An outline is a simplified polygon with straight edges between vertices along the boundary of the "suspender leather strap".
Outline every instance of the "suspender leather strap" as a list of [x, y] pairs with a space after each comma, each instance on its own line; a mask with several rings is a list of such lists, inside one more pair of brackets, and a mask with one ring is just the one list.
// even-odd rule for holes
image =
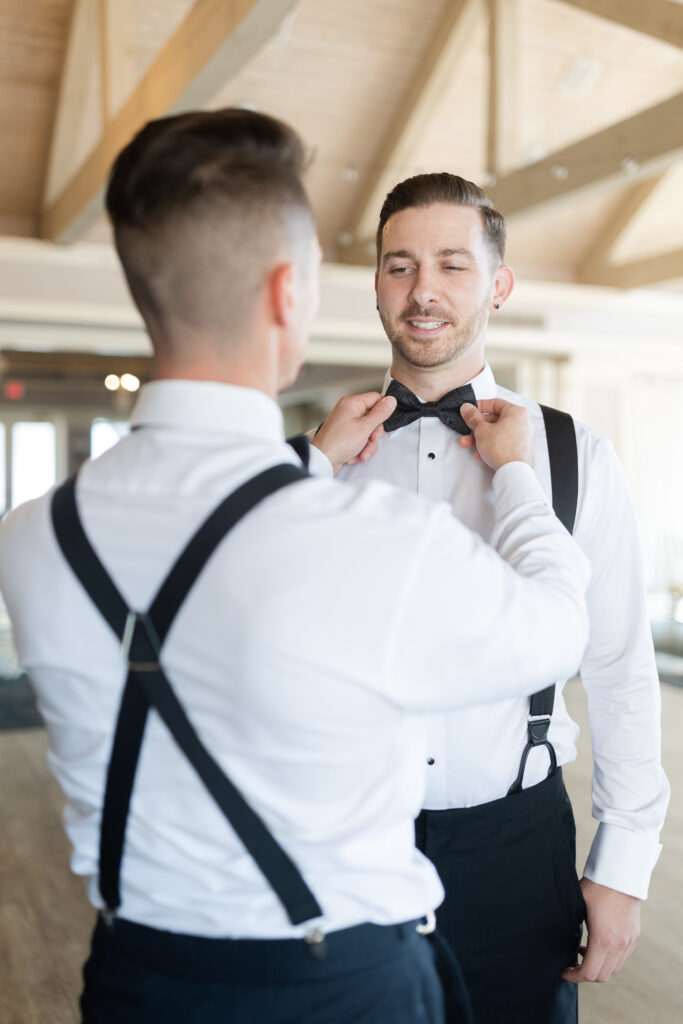
[[[545, 425], [551, 475], [552, 502], [555, 513], [569, 533], [573, 533], [578, 502], [578, 457], [575, 428], [572, 417], [567, 413], [540, 405]], [[528, 740], [523, 753], [517, 777], [507, 793], [521, 792], [527, 759], [532, 748], [543, 744], [547, 747], [550, 759], [548, 776], [552, 775], [557, 767], [555, 751], [548, 739], [548, 735], [555, 698], [554, 684], [530, 696], [528, 731]]]
[[573, 533], [577, 509], [578, 493], [578, 457], [576, 435], [573, 418], [567, 413], [540, 405], [545, 423], [551, 474], [552, 502], [555, 513], [570, 534]]
[[120, 906], [119, 877], [131, 796], [149, 708], [156, 710], [284, 906], [293, 925], [322, 916], [322, 910], [294, 864], [202, 744], [159, 663], [160, 649], [186, 596], [219, 543], [236, 523], [269, 494], [308, 475], [302, 468], [285, 463], [262, 472], [225, 499], [196, 532], [165, 578], [147, 614], [131, 612], [104, 568], [83, 530], [75, 499], [75, 477], [70, 478], [54, 493], [51, 517], [60, 548], [84, 588], [123, 645], [128, 664], [128, 675], [122, 696], [107, 775], [102, 820], [100, 848], [100, 891], [110, 915]]
[[300, 434], [287, 439], [287, 442], [299, 457], [305, 469], [309, 469], [310, 457], [310, 443], [307, 434]]

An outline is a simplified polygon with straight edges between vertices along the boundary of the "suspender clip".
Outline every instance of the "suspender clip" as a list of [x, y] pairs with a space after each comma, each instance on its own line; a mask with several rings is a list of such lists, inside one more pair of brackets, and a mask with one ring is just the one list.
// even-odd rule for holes
[[316, 960], [322, 960], [326, 958], [327, 954], [327, 946], [324, 933], [318, 927], [312, 927], [305, 932], [304, 937], [304, 941], [311, 957]]
[[[144, 655], [158, 655], [160, 647], [160, 642], [148, 613], [129, 611], [126, 620], [121, 643], [121, 649], [124, 661], [128, 663], [129, 671], [138, 672], [153, 672], [158, 671], [160, 667], [158, 659], [152, 660]], [[131, 660], [131, 655], [136, 660]]]
[[428, 911], [425, 916], [424, 921], [422, 921], [416, 925], [415, 930], [422, 935], [429, 935], [435, 932], [436, 928], [436, 917], [434, 911]]
[[107, 928], [111, 929], [113, 925], [116, 915], [116, 911], [107, 906], [106, 906], [100, 910], [100, 916], [103, 922]]
[[529, 743], [533, 746], [545, 744], [547, 740], [551, 719], [550, 715], [535, 717], [530, 717], [528, 721], [528, 731]]

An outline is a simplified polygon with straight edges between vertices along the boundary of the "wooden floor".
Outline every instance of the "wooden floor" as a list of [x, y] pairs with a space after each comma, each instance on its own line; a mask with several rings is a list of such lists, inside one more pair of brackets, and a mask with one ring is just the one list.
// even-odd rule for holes
[[[60, 823], [61, 798], [45, 764], [45, 734], [40, 730], [0, 733], [0, 996], [0, 1024], [76, 1024], [81, 965], [86, 953], [93, 918], [80, 882], [68, 870], [68, 848]], [[664, 849], [652, 883], [650, 899], [643, 905], [643, 933], [638, 949], [619, 977], [606, 984], [581, 987], [581, 1024], [681, 1024], [683, 1020], [683, 766], [683, 689], [663, 688], [664, 758], [674, 794], [664, 835]], [[577, 683], [568, 686], [568, 704], [582, 728], [580, 760], [564, 774], [575, 806], [579, 836], [579, 858], [582, 865], [592, 832], [589, 789], [590, 762], [583, 691]]]

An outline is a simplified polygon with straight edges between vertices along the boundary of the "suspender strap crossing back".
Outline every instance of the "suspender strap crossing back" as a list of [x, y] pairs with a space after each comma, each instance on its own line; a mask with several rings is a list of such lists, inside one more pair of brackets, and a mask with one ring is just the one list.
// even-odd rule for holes
[[309, 469], [310, 457], [310, 443], [307, 434], [300, 434], [287, 439], [287, 442], [299, 457], [305, 469]]
[[173, 565], [147, 612], [131, 612], [85, 535], [77, 508], [75, 492], [76, 477], [72, 477], [56, 490], [52, 504], [52, 519], [59, 546], [78, 579], [119, 640], [128, 661], [128, 672], [116, 725], [105, 790], [100, 843], [100, 892], [110, 915], [120, 906], [120, 873], [128, 815], [138, 761], [149, 711], [155, 709], [285, 908], [290, 921], [295, 925], [322, 916], [321, 908], [296, 867], [201, 742], [159, 663], [160, 651], [178, 611], [213, 552], [229, 532], [256, 505], [282, 487], [307, 477], [305, 469], [284, 463], [258, 474], [225, 499], [203, 523]]
[[[578, 502], [578, 457], [576, 435], [573, 419], [569, 414], [541, 405], [545, 425], [551, 476], [552, 502], [555, 513], [569, 533], [573, 533]], [[521, 792], [528, 755], [533, 747], [543, 745], [547, 747], [550, 758], [549, 775], [553, 774], [557, 766], [555, 751], [548, 739], [548, 735], [555, 698], [554, 684], [530, 696], [528, 731], [528, 740], [523, 752], [517, 777], [507, 793]]]

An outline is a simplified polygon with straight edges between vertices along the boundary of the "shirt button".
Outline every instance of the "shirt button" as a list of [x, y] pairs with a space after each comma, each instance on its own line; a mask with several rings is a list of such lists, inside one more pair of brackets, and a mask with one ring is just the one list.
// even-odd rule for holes
[[430, 766], [434, 765], [435, 764], [435, 760], [433, 757], [429, 757], [427, 760], [427, 764]]
[[431, 460], [434, 460], [436, 457], [435, 453], [431, 452], [429, 452], [427, 457]]

